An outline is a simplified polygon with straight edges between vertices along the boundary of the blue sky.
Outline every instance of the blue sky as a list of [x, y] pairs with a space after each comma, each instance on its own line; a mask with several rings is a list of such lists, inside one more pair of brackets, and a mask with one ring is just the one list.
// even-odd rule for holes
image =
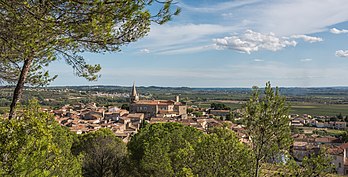
[[317, 87], [322, 86], [348, 86], [348, 5], [347, 0], [208, 0], [178, 0], [177, 6], [182, 8], [181, 14], [165, 25], [152, 25], [149, 35], [132, 44], [122, 47], [122, 51], [118, 53], [94, 54], [83, 54], [89, 63], [100, 63], [102, 67], [101, 78], [95, 82], [89, 82], [84, 79], [74, 76], [71, 68], [62, 61], [54, 62], [49, 68], [52, 74], [60, 75], [51, 85], [120, 85], [129, 86], [135, 81], [137, 85], [150, 86], [227, 87], [250, 87], [254, 85], [263, 86], [267, 81], [271, 81], [272, 85], [283, 86]]

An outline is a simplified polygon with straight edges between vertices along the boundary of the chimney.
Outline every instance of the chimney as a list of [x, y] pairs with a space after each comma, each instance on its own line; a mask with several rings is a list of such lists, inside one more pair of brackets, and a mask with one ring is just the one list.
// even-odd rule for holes
[[176, 96], [176, 102], [177, 102], [181, 101], [179, 100], [179, 96]]

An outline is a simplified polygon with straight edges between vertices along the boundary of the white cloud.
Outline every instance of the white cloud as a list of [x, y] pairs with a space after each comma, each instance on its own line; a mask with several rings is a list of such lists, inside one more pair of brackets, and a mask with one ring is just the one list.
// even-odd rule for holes
[[150, 50], [146, 48], [142, 49], [141, 48], [140, 53], [150, 53]]
[[236, 50], [243, 53], [248, 53], [255, 52], [260, 50], [264, 50], [277, 51], [289, 46], [296, 46], [298, 42], [292, 39], [301, 39], [307, 42], [311, 43], [323, 41], [323, 39], [319, 37], [315, 37], [306, 35], [293, 35], [289, 37], [284, 36], [280, 38], [273, 33], [261, 33], [250, 30], [246, 30], [244, 34], [240, 35], [234, 35], [230, 37], [218, 38], [213, 40], [215, 43], [217, 49], [231, 49]]
[[253, 30], [246, 30], [246, 31], [243, 35], [239, 36], [234, 36], [215, 39], [213, 40], [216, 44], [218, 49], [231, 49], [239, 51], [243, 53], [247, 53], [249, 54], [256, 51], [263, 50], [277, 51], [288, 46], [296, 46], [297, 42], [293, 40], [289, 40], [284, 38], [280, 38], [278, 37], [273, 33], [264, 34], [252, 31]]
[[314, 59], [307, 58], [306, 59], [302, 59], [299, 61], [304, 62], [309, 62], [313, 60]]
[[336, 51], [335, 55], [339, 57], [348, 57], [348, 50], [340, 50]]
[[344, 29], [340, 30], [335, 28], [331, 28], [333, 29], [330, 29], [330, 32], [334, 34], [339, 34], [348, 33], [348, 30]]
[[252, 61], [259, 62], [263, 62], [265, 60], [259, 59], [255, 59]]
[[306, 35], [292, 35], [291, 38], [298, 39], [303, 39], [305, 41], [310, 43], [319, 42], [323, 41], [323, 39], [319, 37], [315, 37]]

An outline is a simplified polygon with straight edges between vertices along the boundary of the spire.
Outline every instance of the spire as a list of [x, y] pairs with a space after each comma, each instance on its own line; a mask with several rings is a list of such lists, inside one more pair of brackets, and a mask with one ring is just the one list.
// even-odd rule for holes
[[135, 82], [133, 82], [133, 87], [131, 92], [130, 99], [131, 103], [136, 102], [134, 101], [139, 101], [139, 97], [136, 91]]
[[135, 97], [136, 95], [137, 97], [136, 87], [135, 86], [135, 82], [133, 82], [133, 86], [131, 94], [131, 96]]

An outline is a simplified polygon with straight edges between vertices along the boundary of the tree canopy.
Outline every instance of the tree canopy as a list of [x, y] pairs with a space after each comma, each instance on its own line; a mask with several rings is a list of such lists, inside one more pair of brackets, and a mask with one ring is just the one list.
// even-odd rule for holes
[[191, 162], [193, 164], [194, 147], [203, 133], [194, 128], [175, 123], [166, 123], [164, 124], [155, 124], [149, 125], [142, 129], [139, 133], [134, 136], [128, 144], [128, 148], [130, 152], [130, 158], [137, 166], [137, 171], [144, 176], [174, 176], [186, 169], [190, 169]]
[[211, 103], [211, 109], [218, 110], [230, 110], [231, 108], [222, 103]]
[[20, 121], [0, 118], [0, 176], [77, 176], [81, 176], [81, 171], [80, 158], [71, 154], [71, 147], [76, 137], [68, 130], [60, 126], [53, 118], [51, 114], [40, 111], [37, 102], [31, 101], [20, 116]]
[[248, 176], [252, 169], [251, 156], [250, 149], [239, 141], [231, 130], [223, 129], [214, 129], [208, 134], [204, 134], [200, 131], [194, 128], [175, 123], [166, 123], [162, 124], [156, 124], [148, 125], [132, 138], [128, 145], [130, 155], [130, 159], [135, 165], [135, 171], [139, 172], [136, 176]]
[[76, 156], [83, 155], [82, 162], [82, 172], [83, 176], [88, 177], [111, 177], [126, 176], [127, 172], [127, 159], [128, 157], [127, 152], [126, 145], [121, 139], [116, 137], [115, 134], [109, 129], [103, 128], [96, 131], [85, 134], [79, 136], [76, 142], [73, 144], [72, 151]]
[[227, 129], [217, 128], [213, 128], [209, 134], [203, 136], [200, 142], [198, 142], [197, 147], [195, 151], [195, 156], [194, 160], [193, 173], [199, 176], [207, 176], [211, 177], [218, 176], [249, 176], [253, 173], [252, 154], [250, 148], [240, 142], [233, 131]]
[[[145, 36], [149, 31], [151, 22], [162, 24], [170, 20], [171, 16], [179, 14], [179, 9], [172, 10], [172, 0], [167, 0], [163, 2], [150, 0], [120, 0], [116, 1], [104, 0], [18, 0], [12, 1], [0, 0], [0, 81], [11, 83], [17, 83], [11, 108], [10, 119], [14, 114], [13, 110], [22, 92], [23, 87], [25, 83], [35, 85], [39, 85], [46, 84], [57, 76], [50, 77], [48, 72], [44, 69], [53, 61], [60, 59], [71, 65], [76, 75], [91, 80], [95, 80], [100, 76], [96, 73], [101, 69], [100, 65], [91, 65], [87, 63], [81, 54], [83, 52], [112, 52], [119, 51], [120, 47]], [[157, 10], [152, 9], [159, 6]], [[155, 5], [155, 3], [162, 6]]]

